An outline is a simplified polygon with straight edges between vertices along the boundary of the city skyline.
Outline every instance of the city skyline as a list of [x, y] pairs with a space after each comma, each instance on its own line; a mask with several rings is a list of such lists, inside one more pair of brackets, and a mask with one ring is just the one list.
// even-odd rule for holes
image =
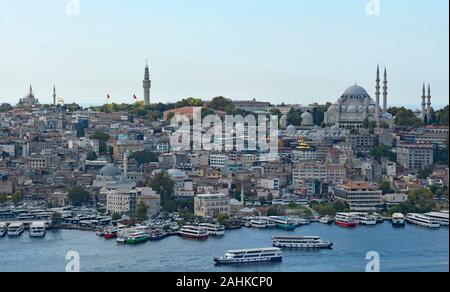
[[[374, 99], [375, 94], [374, 81], [376, 64], [387, 68], [390, 80], [389, 89], [390, 99], [389, 106], [404, 105], [420, 110], [422, 83], [431, 83], [434, 107], [439, 108], [448, 103], [448, 2], [400, 1], [393, 3], [381, 1], [380, 16], [368, 16], [364, 10], [368, 1], [351, 1], [344, 5], [326, 1], [311, 4], [305, 1], [287, 2], [282, 6], [266, 1], [240, 3], [195, 1], [187, 5], [179, 1], [152, 1], [122, 5], [116, 1], [81, 1], [80, 16], [66, 16], [66, 2], [42, 1], [38, 4], [30, 1], [17, 1], [5, 7], [0, 15], [0, 33], [6, 41], [1, 56], [3, 66], [0, 70], [0, 99], [14, 105], [25, 95], [30, 83], [41, 103], [52, 103], [54, 84], [58, 93], [67, 103], [76, 102], [82, 105], [97, 105], [106, 103], [106, 94], [112, 95], [111, 103], [133, 103], [133, 94], [143, 101], [142, 82], [146, 57], [149, 61], [152, 83], [151, 102], [172, 102], [191, 96], [208, 100], [220, 95], [236, 100], [255, 98], [275, 104], [290, 103], [334, 102], [348, 86], [356, 83], [365, 88]], [[246, 13], [256, 8], [255, 14]], [[23, 17], [13, 17], [20, 13]]]

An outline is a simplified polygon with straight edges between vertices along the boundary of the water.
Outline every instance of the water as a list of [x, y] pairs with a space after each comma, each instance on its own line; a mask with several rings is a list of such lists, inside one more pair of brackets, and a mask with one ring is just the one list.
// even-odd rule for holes
[[[161, 271], [178, 272], [307, 272], [347, 271], [364, 272], [367, 264], [366, 257], [367, 252], [374, 251], [379, 252], [381, 259], [381, 271], [405, 271], [409, 272], [428, 271], [449, 272], [449, 228], [433, 230], [411, 225], [403, 229], [394, 229], [390, 223], [370, 227], [361, 226], [354, 229], [346, 229], [331, 225], [313, 224], [298, 228], [294, 233], [275, 229], [271, 230], [241, 229], [227, 232], [224, 238], [202, 241], [188, 240], [177, 237], [172, 237], [156, 242], [150, 242], [137, 246], [117, 245], [115, 240], [107, 241], [90, 232], [70, 231], [48, 232], [44, 239], [31, 239], [26, 232], [19, 238], [0, 238], [0, 271], [65, 271], [65, 267], [68, 262], [65, 258], [68, 251], [77, 251], [80, 256], [81, 271], [146, 271], [157, 272]], [[300, 250], [283, 250], [283, 262], [278, 264], [261, 264], [245, 266], [224, 266], [216, 267], [213, 262], [213, 256], [221, 256], [230, 249], [261, 247], [271, 247], [271, 238], [275, 235], [319, 235], [323, 240], [332, 240], [335, 246], [333, 250], [304, 251]]]

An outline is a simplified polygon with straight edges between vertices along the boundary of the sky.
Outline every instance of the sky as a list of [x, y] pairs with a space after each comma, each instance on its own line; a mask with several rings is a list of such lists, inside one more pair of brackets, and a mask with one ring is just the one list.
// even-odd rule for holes
[[145, 64], [148, 58], [152, 83], [151, 96], [152, 102], [171, 102], [188, 97], [196, 97], [208, 100], [220, 95], [236, 100], [253, 99], [279, 104], [283, 102], [303, 104], [333, 102], [350, 86], [356, 83], [366, 88], [370, 95], [374, 96], [376, 66], [387, 67], [389, 78], [389, 105], [420, 108], [422, 82], [431, 83], [434, 107], [448, 104], [449, 90], [449, 0], [443, 0], [246, 0], [37, 0], [0, 0], [0, 101], [15, 104], [27, 93], [30, 83], [41, 103], [51, 103], [52, 85], [56, 85], [58, 96], [63, 97], [66, 103], [76, 102], [83, 105], [105, 104], [108, 93], [116, 103], [132, 103], [134, 94], [143, 99], [142, 82]]

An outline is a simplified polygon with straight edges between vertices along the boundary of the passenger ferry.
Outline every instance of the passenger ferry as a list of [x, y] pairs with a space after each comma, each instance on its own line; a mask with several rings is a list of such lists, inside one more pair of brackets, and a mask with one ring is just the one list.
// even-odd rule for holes
[[24, 231], [24, 224], [19, 222], [14, 222], [16, 223], [11, 223], [8, 228], [7, 235], [10, 236], [20, 236]]
[[156, 229], [158, 230], [153, 230], [149, 231], [148, 236], [149, 234], [149, 240], [151, 241], [155, 241], [163, 239], [167, 237], [167, 233], [166, 233], [160, 229]]
[[217, 265], [238, 264], [260, 263], [267, 262], [282, 262], [282, 254], [281, 249], [277, 248], [258, 248], [256, 249], [252, 249], [232, 250], [228, 251], [223, 257], [219, 257], [213, 258]]
[[439, 222], [429, 217], [422, 214], [414, 213], [408, 213], [406, 217], [406, 221], [409, 223], [414, 224], [425, 227], [430, 228], [440, 228], [440, 226]]
[[225, 225], [207, 223], [203, 223], [198, 226], [203, 227], [207, 230], [208, 235], [213, 236], [224, 236], [225, 234]]
[[106, 239], [112, 239], [117, 238], [118, 230], [117, 228], [111, 228], [104, 230], [102, 235], [100, 236], [102, 236]]
[[377, 217], [372, 215], [370, 215], [367, 213], [351, 213], [356, 219], [357, 223], [358, 223], [361, 225], [371, 225], [369, 226], [377, 225]]
[[254, 228], [256, 228], [263, 229], [268, 228], [268, 224], [267, 220], [259, 219], [251, 220], [250, 222], [250, 226]]
[[392, 225], [395, 227], [405, 227], [406, 224], [405, 217], [403, 214], [399, 213], [396, 213], [392, 215]]
[[129, 234], [125, 240], [125, 243], [128, 244], [137, 244], [146, 242], [149, 240], [149, 236], [146, 232], [142, 231], [136, 231], [134, 232]]
[[8, 225], [6, 223], [0, 222], [0, 237], [4, 237], [6, 234], [8, 229]]
[[446, 212], [431, 212], [424, 214], [428, 217], [434, 220], [439, 222], [441, 226], [449, 227], [449, 215], [448, 211]]
[[294, 248], [317, 249], [328, 249], [333, 247], [333, 243], [329, 241], [325, 241], [321, 240], [319, 236], [277, 236], [272, 239], [274, 247], [283, 248]]
[[186, 225], [180, 229], [179, 234], [182, 237], [187, 238], [204, 240], [208, 239], [208, 232], [206, 228], [200, 226]]
[[29, 231], [29, 237], [45, 237], [46, 233], [46, 227], [45, 222], [35, 222], [31, 224]]
[[270, 220], [275, 223], [277, 228], [287, 230], [295, 230], [296, 228], [296, 226], [294, 222], [288, 218], [286, 217], [272, 216], [271, 215]]
[[350, 213], [337, 213], [335, 219], [335, 224], [342, 227], [356, 227], [358, 224], [354, 216]]

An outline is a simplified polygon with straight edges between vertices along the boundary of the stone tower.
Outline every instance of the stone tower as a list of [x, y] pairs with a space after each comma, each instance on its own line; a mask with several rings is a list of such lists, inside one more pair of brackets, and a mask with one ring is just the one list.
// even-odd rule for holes
[[149, 69], [148, 63], [147, 62], [145, 69], [145, 73], [143, 82], [144, 94], [144, 105], [146, 106], [150, 105], [150, 94], [151, 82], [150, 78]]

